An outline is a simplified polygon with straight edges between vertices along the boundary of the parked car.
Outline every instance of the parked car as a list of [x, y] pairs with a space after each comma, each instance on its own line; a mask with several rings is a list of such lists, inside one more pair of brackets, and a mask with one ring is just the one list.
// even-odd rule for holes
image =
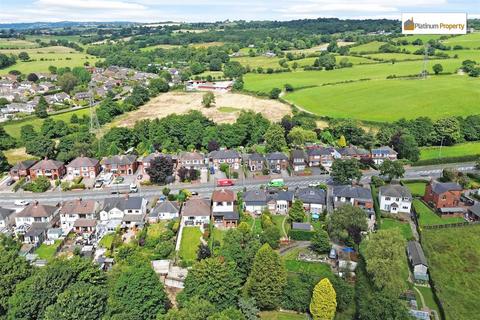
[[103, 185], [103, 181], [96, 181], [94, 185], [94, 189], [101, 189]]
[[10, 180], [5, 184], [8, 186], [9, 186], [13, 185], [16, 181], [12, 179]]
[[25, 206], [29, 205], [29, 202], [25, 200], [17, 200], [13, 203], [17, 206]]
[[131, 183], [129, 189], [130, 187], [130, 192], [133, 193], [137, 193], [138, 191], [138, 187], [135, 183]]
[[282, 179], [273, 179], [268, 183], [268, 187], [279, 188], [281, 188], [285, 186], [284, 180]]
[[198, 196], [198, 192], [194, 191], [192, 191], [191, 194], [193, 196]]
[[336, 259], [337, 257], [337, 253], [335, 248], [331, 248], [331, 249], [329, 253], [329, 258], [332, 259]]
[[116, 177], [113, 182], [113, 184], [119, 184], [123, 182], [124, 180], [124, 178], [122, 177]]

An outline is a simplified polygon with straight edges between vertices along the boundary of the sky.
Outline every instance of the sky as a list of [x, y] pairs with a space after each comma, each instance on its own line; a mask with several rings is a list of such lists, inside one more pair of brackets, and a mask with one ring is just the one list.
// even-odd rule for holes
[[480, 18], [480, 0], [305, 0], [133, 0], [0, 0], [0, 23], [25, 22], [86, 21], [117, 21], [150, 22], [172, 21], [183, 22], [208, 22], [229, 20], [289, 20], [307, 18], [329, 17], [348, 18], [381, 18], [400, 19], [401, 12], [467, 12], [470, 18]]

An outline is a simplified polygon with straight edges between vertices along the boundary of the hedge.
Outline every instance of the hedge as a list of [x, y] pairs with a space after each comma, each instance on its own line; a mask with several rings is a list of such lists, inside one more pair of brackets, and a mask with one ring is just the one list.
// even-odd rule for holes
[[288, 233], [289, 238], [293, 240], [305, 241], [309, 241], [313, 237], [314, 233], [313, 231], [297, 230], [290, 229]]
[[468, 156], [450, 157], [445, 157], [441, 158], [424, 160], [420, 160], [412, 164], [412, 166], [421, 166], [428, 165], [443, 164], [452, 163], [469, 162], [478, 160], [479, 156], [480, 155], [466, 155]]

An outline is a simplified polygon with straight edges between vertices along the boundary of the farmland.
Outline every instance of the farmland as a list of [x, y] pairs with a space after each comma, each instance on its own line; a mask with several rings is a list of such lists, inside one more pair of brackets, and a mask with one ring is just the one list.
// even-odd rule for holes
[[6, 39], [0, 39], [0, 49], [24, 49], [33, 48], [39, 45], [36, 44], [36, 43], [24, 40], [18, 39], [4, 38]]
[[433, 119], [458, 115], [469, 115], [478, 113], [478, 108], [476, 102], [480, 97], [480, 81], [476, 79], [454, 75], [452, 76], [432, 77], [426, 80], [391, 80], [365, 81], [340, 85], [309, 88], [297, 91], [286, 95], [285, 99], [313, 113], [324, 116], [376, 121], [393, 121], [402, 118], [410, 119], [422, 116], [429, 116]]
[[453, 146], [445, 146], [441, 148], [439, 147], [429, 147], [421, 148], [420, 157], [421, 160], [426, 160], [439, 158], [446, 157], [455, 157], [471, 155], [480, 155], [480, 142], [471, 142], [467, 143], [458, 144]]
[[422, 233], [422, 242], [429, 265], [430, 274], [435, 285], [436, 291], [445, 311], [446, 319], [476, 319], [478, 316], [478, 307], [472, 303], [480, 290], [480, 271], [479, 267], [480, 257], [480, 249], [477, 244], [480, 240], [480, 225], [461, 228], [452, 228], [432, 230], [424, 230]]

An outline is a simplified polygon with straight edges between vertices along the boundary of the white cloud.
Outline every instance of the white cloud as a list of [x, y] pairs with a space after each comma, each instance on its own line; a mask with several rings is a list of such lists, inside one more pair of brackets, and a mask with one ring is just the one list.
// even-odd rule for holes
[[33, 4], [42, 7], [47, 8], [47, 10], [64, 9], [77, 9], [84, 10], [82, 9], [93, 10], [144, 10], [148, 8], [141, 4], [122, 1], [118, 1], [102, 0], [100, 1], [94, 0], [39, 0]]

